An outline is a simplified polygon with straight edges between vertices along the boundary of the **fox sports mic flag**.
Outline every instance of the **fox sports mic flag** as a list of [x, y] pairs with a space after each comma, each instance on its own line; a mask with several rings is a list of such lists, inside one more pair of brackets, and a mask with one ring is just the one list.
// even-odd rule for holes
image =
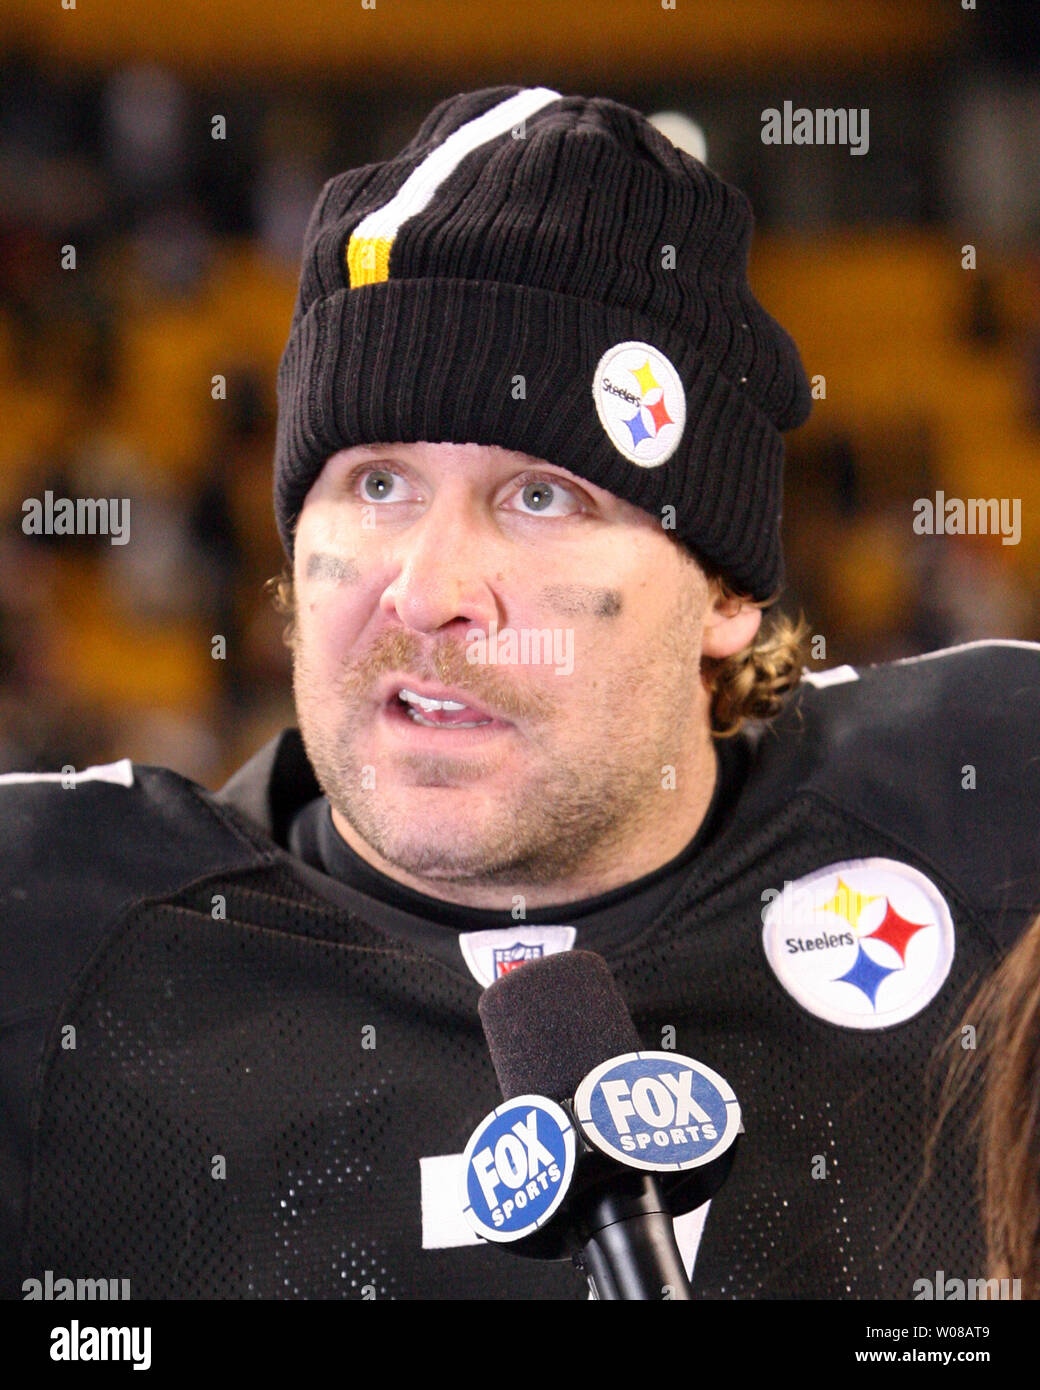
[[465, 1149], [462, 1176], [462, 1202], [465, 1216], [478, 1235], [495, 1242], [513, 1242], [533, 1233], [550, 1220], [564, 1199], [575, 1168], [576, 1134], [568, 1115], [558, 1104], [542, 1096], [524, 1095], [507, 1100], [488, 1115], [476, 1128]]
[[694, 1169], [715, 1162], [731, 1147], [740, 1129], [740, 1108], [733, 1090], [720, 1074], [688, 1057], [668, 1051], [637, 1051], [609, 1059], [593, 1069], [581, 1082], [574, 1097], [574, 1113], [583, 1136], [599, 1151], [628, 1166], [656, 1172]]

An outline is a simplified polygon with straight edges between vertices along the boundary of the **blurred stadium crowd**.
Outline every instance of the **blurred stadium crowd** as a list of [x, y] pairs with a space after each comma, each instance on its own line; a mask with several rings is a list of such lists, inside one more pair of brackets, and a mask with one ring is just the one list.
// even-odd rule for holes
[[[389, 99], [351, 119], [363, 97], [344, 89], [333, 103], [301, 91], [239, 85], [224, 99], [154, 63], [63, 73], [24, 50], [3, 57], [0, 120], [0, 770], [75, 767], [125, 756], [171, 766], [213, 786], [269, 735], [293, 719], [282, 625], [262, 590], [283, 563], [269, 505], [275, 372], [290, 320], [303, 227], [325, 177], [399, 148], [443, 89], [403, 110]], [[825, 644], [817, 664], [883, 660], [988, 635], [1040, 640], [1040, 264], [1026, 191], [994, 225], [994, 209], [1010, 184], [998, 184], [975, 223], [963, 199], [902, 212], [903, 185], [891, 180], [893, 205], [864, 221], [847, 218], [848, 201], [807, 171], [830, 167], [846, 185], [865, 161], [835, 150], [812, 166], [802, 150], [769, 164], [766, 150], [730, 149], [718, 163], [718, 171], [749, 190], [763, 230], [751, 272], [759, 297], [799, 342], [808, 371], [827, 382], [812, 422], [790, 442], [785, 528], [791, 609], [802, 607]], [[1040, 105], [1002, 75], [965, 89], [951, 118], [965, 123], [965, 157], [988, 179], [1013, 138], [1040, 147]], [[915, 536], [911, 503], [942, 489], [950, 496], [1021, 498], [1022, 539], [1013, 547], [992, 536]], [[113, 546], [107, 536], [25, 536], [22, 504], [48, 490], [57, 496], [131, 498], [130, 544]], [[608, 91], [650, 112], [661, 105], [653, 92]], [[977, 242], [978, 268], [962, 269], [962, 243]], [[229, 138], [212, 139], [213, 112], [228, 116]], [[61, 268], [62, 247], [75, 247], [75, 270]], [[226, 658], [213, 659], [215, 635], [226, 638]]]

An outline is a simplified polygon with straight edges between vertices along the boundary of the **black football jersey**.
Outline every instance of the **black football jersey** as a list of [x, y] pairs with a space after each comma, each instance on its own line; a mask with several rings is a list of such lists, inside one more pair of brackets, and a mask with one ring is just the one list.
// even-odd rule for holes
[[723, 1075], [739, 1098], [744, 1130], [730, 1177], [708, 1205], [676, 1222], [696, 1298], [913, 1298], [916, 1280], [985, 1274], [974, 1194], [974, 1157], [963, 1107], [939, 1131], [929, 1171], [923, 1157], [937, 1120], [937, 1092], [955, 1049], [973, 1044], [965, 1004], [1040, 906], [1040, 646], [993, 641], [883, 666], [830, 671], [804, 682], [775, 721], [720, 744], [720, 786], [703, 827], [682, 856], [623, 890], [515, 919], [511, 913], [456, 910], [362, 867], [337, 869], [323, 800], [296, 730], [282, 734], [215, 795], [166, 769], [120, 763], [68, 777], [0, 777], [2, 939], [0, 943], [0, 1230], [4, 1295], [20, 1299], [28, 1278], [121, 1278], [136, 1298], [587, 1298], [587, 1285], [571, 1265], [526, 1259], [477, 1239], [461, 1215], [459, 1158], [474, 1127], [501, 1099], [475, 1008], [487, 981], [546, 951], [587, 946], [606, 957], [646, 1047], [688, 1053]]

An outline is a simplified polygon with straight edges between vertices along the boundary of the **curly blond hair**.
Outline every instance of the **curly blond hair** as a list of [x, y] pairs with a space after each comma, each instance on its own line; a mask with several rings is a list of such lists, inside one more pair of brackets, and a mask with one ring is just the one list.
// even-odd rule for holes
[[[712, 692], [712, 735], [717, 738], [733, 737], [750, 720], [769, 721], [779, 713], [788, 694], [798, 686], [809, 659], [810, 626], [802, 613], [794, 620], [782, 611], [765, 619], [752, 644], [741, 651], [722, 659], [703, 658], [702, 670]], [[724, 599], [743, 603], [765, 611], [776, 601], [777, 595], [762, 601], [755, 600], [733, 587], [716, 568], [698, 557], [698, 563]]]
[[[725, 659], [703, 659], [702, 670], [712, 695], [712, 735], [716, 738], [733, 737], [749, 720], [768, 721], [778, 714], [787, 695], [797, 687], [808, 661], [810, 628], [802, 614], [795, 620], [780, 612], [761, 627], [755, 641], [747, 648]], [[276, 611], [288, 619], [282, 637], [288, 647], [293, 645], [296, 609], [294, 583], [291, 573], [285, 569], [264, 585]], [[757, 602], [733, 588], [719, 572], [701, 558], [695, 557], [710, 582], [716, 585], [724, 599], [741, 601], [764, 610], [774, 602], [775, 598]]]

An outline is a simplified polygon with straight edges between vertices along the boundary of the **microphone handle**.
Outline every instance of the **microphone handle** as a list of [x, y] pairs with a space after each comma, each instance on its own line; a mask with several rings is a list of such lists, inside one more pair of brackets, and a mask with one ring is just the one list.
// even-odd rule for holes
[[586, 1272], [597, 1300], [691, 1300], [693, 1295], [675, 1238], [673, 1222], [660, 1193], [656, 1179], [651, 1173], [632, 1173], [622, 1187], [613, 1184], [610, 1191], [587, 1202], [580, 1230], [583, 1243], [574, 1261]]

